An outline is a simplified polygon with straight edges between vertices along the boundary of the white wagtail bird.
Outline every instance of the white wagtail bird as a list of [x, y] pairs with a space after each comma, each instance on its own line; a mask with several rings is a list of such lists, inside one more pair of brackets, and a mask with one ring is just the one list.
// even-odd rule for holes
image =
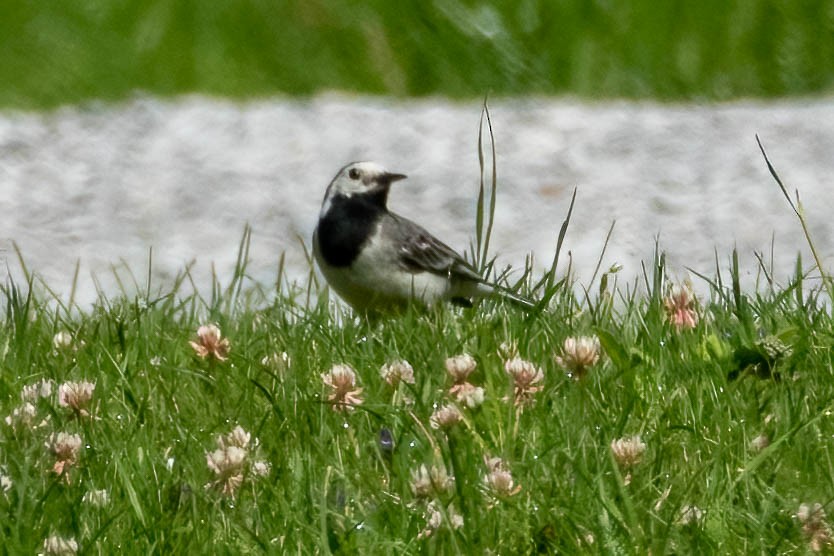
[[374, 162], [354, 162], [343, 167], [329, 185], [325, 194], [313, 240], [313, 250], [316, 261], [330, 286], [358, 312], [385, 312], [401, 308], [413, 301], [428, 306], [446, 300], [466, 305], [473, 299], [496, 294], [528, 310], [535, 308], [533, 302], [484, 279], [475, 268], [456, 252], [417, 224], [388, 210], [387, 201], [391, 183], [406, 178], [404, 174], [392, 173]]

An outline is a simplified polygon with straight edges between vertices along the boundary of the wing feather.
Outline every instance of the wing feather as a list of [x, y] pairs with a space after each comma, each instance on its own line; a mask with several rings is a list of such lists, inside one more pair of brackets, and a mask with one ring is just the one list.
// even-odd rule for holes
[[484, 282], [482, 278], [474, 267], [464, 259], [453, 249], [435, 237], [416, 223], [392, 213], [389, 221], [385, 223], [389, 229], [384, 231], [397, 239], [399, 263], [410, 272], [430, 272], [434, 274], [445, 276], [453, 276], [477, 282]]

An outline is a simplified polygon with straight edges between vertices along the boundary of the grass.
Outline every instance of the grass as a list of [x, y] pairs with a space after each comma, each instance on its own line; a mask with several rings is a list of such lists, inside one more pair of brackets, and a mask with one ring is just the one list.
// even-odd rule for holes
[[[806, 543], [794, 515], [802, 502], [832, 503], [834, 412], [831, 346], [834, 329], [829, 312], [800, 276], [784, 288], [734, 298], [730, 286], [716, 286], [700, 308], [701, 320], [694, 329], [679, 331], [668, 322], [660, 301], [666, 286], [662, 264], [648, 281], [662, 286], [642, 296], [613, 287], [592, 303], [561, 288], [544, 314], [531, 318], [489, 300], [475, 310], [412, 311], [374, 325], [342, 316], [339, 326], [325, 294], [304, 307], [304, 292], [283, 290], [270, 302], [235, 295], [236, 283], [208, 299], [196, 295], [178, 299], [177, 292], [101, 300], [89, 311], [43, 302], [12, 285], [5, 290], [0, 413], [5, 418], [21, 405], [21, 388], [38, 380], [96, 382], [90, 419], [59, 406], [54, 395], [36, 401], [38, 426], [2, 426], [2, 471], [14, 484], [0, 496], [1, 540], [8, 553], [33, 553], [51, 533], [75, 538], [86, 553], [207, 553], [289, 552], [400, 553], [448, 551], [513, 553], [536, 552], [802, 552]], [[233, 499], [206, 485], [215, 480], [205, 456], [237, 424], [260, 440], [250, 456], [272, 464], [265, 478], [249, 473]], [[450, 402], [444, 358], [466, 351], [479, 363], [471, 381], [486, 388], [486, 400], [447, 434], [428, 425], [436, 404]], [[463, 515], [464, 526], [417, 540], [426, 523], [427, 502], [411, 493], [412, 474], [421, 464], [443, 466], [455, 477], [454, 488], [439, 496]], [[533, 405], [520, 410], [512, 405], [512, 384], [499, 353], [505, 343], [515, 343], [521, 356], [543, 369], [545, 378]], [[553, 361], [566, 337], [598, 335], [606, 355], [582, 380], [573, 380]], [[333, 412], [320, 375], [341, 362], [355, 368], [365, 402], [350, 413]], [[79, 433], [85, 445], [67, 480], [50, 471], [55, 459], [44, 446], [53, 432]], [[201, 360], [189, 345], [199, 324], [215, 321], [232, 344], [228, 361]], [[608, 446], [614, 439], [640, 434], [648, 449], [627, 483]], [[521, 492], [495, 498], [485, 486], [485, 457], [502, 457]], [[414, 365], [415, 384], [392, 389], [380, 378], [380, 366], [400, 358]], [[82, 501], [86, 492], [101, 489], [107, 490], [109, 502], [101, 508]], [[702, 519], [684, 526], [681, 516], [690, 505], [703, 510]], [[54, 346], [54, 336], [64, 330], [72, 335], [69, 345]], [[768, 359], [766, 343], [781, 341], [785, 349]], [[750, 443], [763, 434], [771, 445], [757, 452]], [[393, 450], [379, 443], [382, 430], [392, 433]], [[268, 357], [286, 352], [289, 365]]]
[[455, 0], [393, 4], [379, 0], [361, 3], [345, 0], [286, 2], [243, 0], [195, 3], [187, 0], [44, 2], [7, 0], [0, 9], [0, 106], [38, 109], [93, 99], [122, 99], [139, 90], [162, 96], [195, 92], [243, 98], [281, 94], [306, 95], [325, 90], [397, 95], [444, 95], [468, 98], [482, 96], [486, 90], [501, 95], [536, 94], [574, 94], [591, 97], [728, 99], [746, 96], [763, 97], [831, 92], [834, 79], [834, 27], [829, 1], [792, 2], [782, 0], [681, 2], [634, 0], [627, 2], [497, 2], [477, 4]]
[[[8, 282], [2, 292], [6, 313], [0, 325], [0, 418], [0, 463], [5, 491], [0, 492], [0, 543], [8, 553], [35, 553], [51, 534], [76, 541], [83, 553], [648, 553], [806, 553], [814, 528], [799, 505], [818, 503], [829, 510], [834, 497], [834, 386], [831, 349], [834, 327], [822, 286], [810, 280], [800, 261], [790, 282], [741, 292], [737, 256], [731, 269], [706, 278], [710, 294], [688, 307], [700, 317], [693, 328], [677, 327], [666, 306], [670, 287], [661, 250], [640, 280], [622, 284], [616, 268], [602, 274], [594, 296], [552, 270], [536, 280], [528, 270], [518, 287], [550, 302], [531, 316], [491, 299], [470, 310], [439, 306], [373, 322], [357, 319], [333, 304], [312, 276], [303, 287], [278, 280], [276, 291], [266, 291], [246, 278], [249, 231], [246, 231], [232, 282], [213, 285], [208, 296], [190, 290], [187, 269], [172, 286], [136, 285], [85, 308], [45, 292], [33, 275], [24, 286]], [[459, 403], [464, 420], [448, 430], [431, 428], [430, 419], [437, 407], [454, 402], [445, 358], [466, 352], [478, 365], [468, 381], [485, 389], [484, 403], [471, 408]], [[207, 464], [207, 457], [237, 425], [251, 433], [241, 482], [226, 485]], [[505, 361], [509, 345], [544, 373], [531, 405], [516, 407]], [[348, 411], [335, 411], [321, 376], [339, 363], [353, 367], [363, 403]], [[565, 339], [596, 335], [604, 354], [580, 379], [569, 377], [555, 356], [565, 356]], [[227, 360], [200, 357], [191, 345], [203, 323], [216, 323], [231, 345]], [[60, 404], [57, 385], [82, 379], [96, 383], [91, 403], [74, 408]], [[58, 432], [80, 435], [81, 448], [58, 475], [55, 454], [45, 447]], [[34, 399], [30, 422], [14, 417], [24, 386], [52, 380], [53, 393]], [[411, 363], [416, 381], [393, 388], [379, 375], [382, 365], [403, 359]], [[647, 449], [630, 468], [619, 462], [611, 441], [639, 435]], [[425, 498], [413, 489], [420, 466], [445, 470], [455, 481], [445, 489], [440, 479], [423, 488], [436, 491]], [[502, 494], [494, 491], [486, 458], [500, 457], [513, 482]], [[474, 252], [486, 266], [490, 214], [482, 214]], [[428, 510], [435, 509], [441, 525], [427, 537]], [[488, 191], [481, 190], [479, 206], [489, 206]], [[831, 532], [824, 518], [816, 531]]]

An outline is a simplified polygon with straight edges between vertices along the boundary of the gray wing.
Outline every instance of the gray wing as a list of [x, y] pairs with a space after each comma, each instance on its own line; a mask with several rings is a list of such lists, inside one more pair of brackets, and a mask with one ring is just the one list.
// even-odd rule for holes
[[398, 246], [398, 261], [408, 272], [429, 272], [446, 277], [451, 275], [478, 282], [484, 282], [482, 278], [474, 267], [463, 259], [455, 250], [442, 242], [416, 223], [392, 213], [389, 213], [390, 218], [385, 220], [383, 233], [393, 238]]

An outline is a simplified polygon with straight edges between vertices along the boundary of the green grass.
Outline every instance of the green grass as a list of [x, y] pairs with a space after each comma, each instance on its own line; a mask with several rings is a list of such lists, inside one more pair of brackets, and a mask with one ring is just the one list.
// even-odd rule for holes
[[487, 90], [500, 95], [535, 94], [575, 94], [592, 97], [706, 98], [711, 99], [831, 92], [834, 81], [834, 14], [828, 1], [753, 0], [688, 2], [631, 1], [627, 2], [546, 2], [534, 1], [477, 3], [454, 0], [394, 3], [378, 0], [360, 3], [348, 0], [279, 2], [256, 0], [205, 2], [156, 0], [116, 2], [101, 0], [39, 2], [7, 0], [0, 9], [0, 107], [42, 108], [92, 99], [122, 99], [140, 90], [165, 96], [193, 92], [244, 98], [278, 94], [305, 95], [328, 89], [377, 94], [481, 97]]
[[[11, 483], [0, 495], [0, 544], [8, 554], [35, 553], [50, 534], [75, 539], [84, 553], [392, 553], [798, 553], [811, 546], [796, 515], [804, 502], [830, 508], [834, 497], [834, 373], [832, 355], [834, 324], [820, 283], [809, 280], [800, 260], [794, 277], [781, 287], [771, 282], [763, 263], [761, 288], [742, 292], [736, 253], [731, 268], [703, 278], [710, 292], [694, 306], [700, 318], [693, 329], [677, 330], [663, 305], [670, 285], [661, 251], [638, 282], [622, 283], [616, 269], [602, 274], [591, 295], [567, 276], [523, 274], [519, 288], [549, 302], [530, 316], [490, 299], [470, 310], [441, 306], [368, 322], [336, 307], [312, 277], [302, 287], [279, 281], [273, 292], [246, 279], [247, 230], [231, 284], [215, 283], [207, 295], [191, 292], [187, 270], [168, 288], [139, 283], [85, 308], [49, 295], [32, 275], [24, 288], [8, 281], [2, 292], [6, 311], [0, 327], [0, 418], [12, 415], [24, 386], [43, 380], [96, 382], [89, 417], [61, 406], [55, 393], [36, 401], [32, 426], [0, 424], [0, 472]], [[466, 352], [473, 355], [478, 365], [470, 381], [486, 390], [483, 405], [462, 409], [464, 420], [446, 433], [428, 424], [436, 407], [451, 402], [445, 358]], [[244, 480], [233, 496], [223, 495], [205, 458], [236, 425], [252, 434]], [[456, 530], [445, 525], [425, 539], [429, 502], [412, 491], [413, 474], [421, 465], [443, 467], [455, 478], [452, 486], [433, 495], [446, 523], [458, 511], [464, 524]], [[512, 404], [513, 387], [500, 354], [511, 344], [545, 374], [533, 404], [519, 409]], [[598, 336], [604, 355], [581, 380], [571, 379], [556, 361], [566, 337]], [[334, 411], [321, 376], [338, 363], [353, 366], [364, 402], [348, 413]], [[228, 360], [200, 359], [190, 344], [200, 324], [216, 322], [231, 345]], [[80, 435], [84, 448], [61, 477], [45, 444], [57, 431]], [[487, 457], [500, 457], [521, 491], [501, 497], [486, 487]], [[639, 434], [648, 449], [631, 470], [618, 465], [610, 442]], [[379, 376], [382, 365], [401, 358], [412, 363], [416, 382], [393, 389]], [[491, 211], [482, 208], [474, 252], [486, 268]], [[84, 500], [86, 493], [105, 489], [109, 502], [100, 507]], [[495, 187], [478, 195], [481, 208], [493, 204]], [[254, 473], [253, 461], [269, 462], [267, 476]], [[287, 353], [288, 365], [270, 363], [272, 355]], [[767, 447], [750, 445], [763, 434], [770, 440]], [[72, 335], [68, 343], [54, 340], [62, 332]], [[696, 506], [701, 519], [685, 521]], [[380, 441], [388, 430], [394, 448]]]
[[[701, 320], [694, 330], [678, 331], [667, 322], [660, 300], [667, 285], [659, 257], [644, 295], [626, 294], [612, 276], [606, 292], [593, 302], [560, 287], [546, 312], [532, 318], [489, 300], [474, 310], [413, 311], [371, 324], [343, 315], [339, 325], [323, 291], [305, 307], [306, 292], [284, 288], [269, 301], [257, 289], [232, 285], [207, 298], [175, 292], [105, 299], [87, 310], [24, 294], [12, 284], [5, 289], [6, 317], [2, 325], [0, 417], [19, 407], [21, 387], [41, 379], [94, 381], [93, 418], [77, 418], [56, 403], [55, 394], [36, 403], [40, 428], [2, 426], [0, 465], [14, 485], [0, 497], [0, 542], [8, 553], [34, 553], [50, 533], [75, 538], [86, 553], [340, 552], [345, 553], [494, 552], [739, 553], [803, 553], [805, 542], [793, 515], [804, 501], [829, 505], [834, 497], [832, 318], [800, 276], [787, 287], [734, 297], [731, 284], [716, 284], [700, 306]], [[234, 499], [204, 486], [214, 480], [204, 455], [238, 423], [260, 441], [254, 456], [272, 464], [268, 477], [247, 476]], [[465, 421], [447, 435], [428, 426], [435, 405], [449, 401], [444, 358], [464, 352], [472, 353], [479, 365], [471, 381], [486, 388], [486, 401], [476, 409], [464, 409]], [[426, 503], [411, 493], [411, 471], [422, 465], [442, 464], [457, 481], [440, 499], [462, 513], [464, 526], [417, 540], [426, 523]], [[522, 412], [503, 399], [513, 392], [498, 349], [507, 342], [516, 342], [520, 355], [544, 369], [544, 388]], [[554, 361], [566, 336], [599, 335], [606, 354], [581, 382], [570, 379]], [[365, 403], [347, 415], [331, 410], [320, 375], [341, 362], [355, 367]], [[67, 482], [50, 472], [54, 459], [43, 446], [51, 432], [77, 432], [86, 444]], [[189, 345], [199, 324], [216, 321], [232, 345], [228, 362], [201, 360]], [[649, 448], [627, 484], [609, 449], [612, 439], [639, 434]], [[502, 457], [522, 491], [496, 501], [484, 488], [485, 456]], [[412, 363], [417, 383], [393, 391], [378, 375], [382, 364], [402, 357]], [[85, 492], [106, 488], [110, 502], [100, 509], [82, 501]], [[688, 504], [704, 510], [702, 522], [680, 525], [681, 512]], [[763, 346], [778, 339], [791, 349], [778, 358], [769, 358]], [[284, 351], [291, 360], [287, 368], [262, 363], [263, 358]], [[72, 347], [55, 348], [52, 337], [61, 330], [72, 333]], [[380, 430], [389, 429], [395, 439], [393, 453], [380, 448]], [[752, 450], [750, 440], [764, 433], [772, 443], [762, 451]]]

